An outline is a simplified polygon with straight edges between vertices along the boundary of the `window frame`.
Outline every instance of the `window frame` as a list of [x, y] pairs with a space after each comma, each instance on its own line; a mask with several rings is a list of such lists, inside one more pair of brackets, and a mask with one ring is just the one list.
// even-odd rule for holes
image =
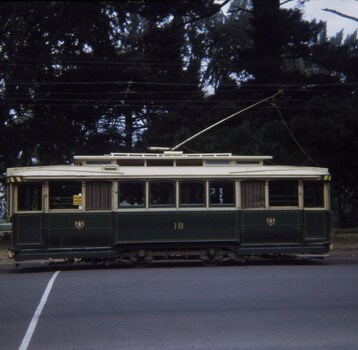
[[[243, 210], [265, 210], [269, 209], [268, 204], [268, 180], [264, 179], [240, 179], [239, 183], [240, 193], [239, 191], [240, 209]], [[255, 181], [255, 183], [260, 182], [263, 187], [263, 190], [261, 194], [263, 195], [263, 205], [258, 207], [253, 206], [243, 207], [244, 202], [243, 199], [243, 192], [244, 194], [243, 187], [243, 183], [254, 183]]]
[[[55, 179], [53, 180], [49, 180], [48, 183], [48, 197], [47, 195], [48, 201], [48, 210], [51, 212], [59, 212], [80, 211], [84, 211], [85, 207], [85, 200], [84, 195], [85, 197], [84, 185], [84, 181], [82, 180], [71, 179], [67, 180], [61, 180]], [[83, 204], [76, 206], [71, 207], [73, 208], [55, 208], [51, 207], [51, 185], [56, 182], [59, 183], [79, 183], [80, 185], [81, 190], [80, 194], [82, 194], [82, 199], [81, 203]], [[73, 196], [76, 194], [72, 194], [72, 198], [73, 200]]]
[[[289, 178], [285, 179], [286, 178], [283, 178], [279, 179], [269, 179], [268, 182], [268, 198], [267, 196], [268, 204], [268, 208], [270, 209], [274, 208], [275, 209], [298, 209], [302, 208], [302, 197], [301, 192], [302, 194], [302, 189], [301, 180], [294, 178], [293, 179]], [[289, 182], [294, 182], [296, 183], [297, 195], [297, 204], [295, 205], [285, 205], [281, 203], [277, 205], [275, 204], [271, 204], [271, 191], [270, 184], [275, 182], [277, 183], [280, 182], [284, 182], [288, 183]], [[283, 202], [283, 200], [280, 201]]]
[[[238, 182], [234, 179], [210, 179], [206, 181], [208, 185], [208, 193], [207, 197], [208, 207], [217, 209], [220, 208], [235, 208], [237, 205], [237, 199], [236, 182]], [[217, 204], [213, 204], [211, 200], [212, 195], [211, 191], [213, 183], [230, 184], [232, 185], [232, 193], [233, 201], [230, 203]]]
[[[100, 212], [107, 211], [111, 211], [113, 207], [113, 181], [109, 181], [98, 179], [96, 180], [89, 180], [85, 181], [85, 191], [81, 191], [86, 195], [82, 196], [82, 206], [84, 207], [84, 211], [92, 212], [97, 211], [102, 211]], [[88, 206], [90, 200], [89, 193], [88, 188], [89, 190], [89, 186], [90, 182], [91, 184], [95, 183], [97, 184], [101, 183], [105, 183], [109, 185], [109, 208], [94, 208], [89, 209]]]
[[[146, 209], [147, 207], [147, 198], [148, 200], [147, 185], [148, 181], [142, 180], [118, 180], [120, 181], [116, 181], [118, 187], [117, 188], [117, 196], [116, 202], [117, 204], [115, 210], [127, 210], [142, 209]], [[125, 205], [121, 205], [121, 197], [120, 199], [121, 193], [121, 185], [126, 184], [124, 183], [137, 184], [142, 184], [143, 188], [143, 204], [138, 205], [140, 204], [134, 205], [136, 204]]]
[[[192, 179], [194, 180], [188, 179], [184, 179], [186, 180], [179, 180], [177, 181], [178, 185], [178, 207], [179, 209], [190, 208], [207, 208], [207, 186], [208, 180], [202, 180]], [[201, 184], [203, 187], [203, 203], [193, 203], [185, 204], [187, 203], [182, 203], [182, 198], [183, 196], [182, 191], [182, 187], [180, 187], [184, 184]]]
[[[165, 208], [170, 209], [176, 209], [177, 207], [177, 201], [178, 197], [177, 192], [177, 183], [178, 181], [174, 179], [159, 179], [155, 180], [151, 179], [147, 181], [148, 185], [148, 195], [147, 204], [146, 208], [151, 209], [161, 209]], [[153, 204], [151, 199], [152, 191], [151, 193], [152, 188], [151, 186], [156, 183], [168, 184], [172, 184], [173, 188], [173, 203], [167, 204]]]
[[[16, 188], [15, 195], [15, 212], [22, 213], [36, 213], [43, 212], [44, 210], [45, 205], [44, 200], [44, 192], [43, 183], [41, 182], [30, 181], [28, 182], [20, 182], [16, 185], [15, 190]], [[21, 209], [19, 208], [20, 200], [20, 191], [19, 187], [21, 187], [25, 185], [38, 185], [40, 188], [40, 192], [41, 192], [38, 199], [40, 206], [39, 204], [40, 209], [33, 209], [35, 210], [29, 209]]]
[[[325, 181], [319, 180], [311, 180], [307, 179], [302, 181], [302, 185], [303, 201], [302, 199], [304, 211], [305, 210], [321, 210], [325, 209], [330, 206], [327, 203], [327, 184]], [[308, 184], [306, 183], [313, 184], [319, 184], [321, 185], [322, 193], [322, 205], [320, 206], [306, 206], [305, 202], [306, 198], [305, 193], [306, 193], [305, 188], [305, 184]]]

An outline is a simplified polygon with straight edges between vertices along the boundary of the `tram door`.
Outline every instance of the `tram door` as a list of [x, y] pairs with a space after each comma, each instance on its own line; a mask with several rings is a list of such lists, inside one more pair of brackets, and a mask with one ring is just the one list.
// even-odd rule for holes
[[20, 214], [22, 215], [15, 214], [13, 220], [13, 243], [18, 247], [30, 247], [34, 248], [37, 247], [41, 247], [45, 245], [46, 237], [45, 233], [43, 229], [44, 225], [44, 216], [40, 213], [33, 214], [29, 213], [30, 214]]
[[46, 218], [42, 212], [43, 208], [42, 197], [42, 183], [37, 182], [31, 183], [26, 183], [20, 182], [13, 185], [11, 185], [11, 192], [16, 194], [16, 198], [13, 202], [15, 214], [13, 216], [13, 245], [17, 247], [26, 247], [37, 248], [45, 246], [47, 238], [46, 231]]

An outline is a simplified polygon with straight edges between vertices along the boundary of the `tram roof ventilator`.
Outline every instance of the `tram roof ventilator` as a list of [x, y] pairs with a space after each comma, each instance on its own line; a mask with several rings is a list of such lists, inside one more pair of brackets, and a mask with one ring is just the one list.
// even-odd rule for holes
[[[176, 162], [182, 161], [181, 165], [186, 164], [189, 166], [191, 161], [200, 161], [201, 166], [264, 166], [264, 160], [268, 160], [272, 159], [272, 156], [247, 156], [233, 155], [230, 153], [209, 153], [185, 154], [180, 151], [169, 151], [162, 153], [112, 153], [100, 156], [98, 155], [89, 156], [91, 155], [77, 156], [74, 157], [75, 165], [82, 166], [102, 166], [103, 170], [118, 170], [118, 165], [122, 167], [134, 165], [133, 160], [137, 166], [140, 165], [144, 166], [149, 165], [149, 162], [156, 160], [155, 165], [162, 166], [174, 166], [180, 164]], [[170, 160], [175, 162], [173, 163], [165, 163]], [[137, 164], [140, 160], [141, 162]]]

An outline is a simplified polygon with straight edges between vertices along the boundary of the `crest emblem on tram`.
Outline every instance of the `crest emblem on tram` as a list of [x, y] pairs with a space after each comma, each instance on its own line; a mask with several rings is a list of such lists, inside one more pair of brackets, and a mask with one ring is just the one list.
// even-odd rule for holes
[[76, 220], [74, 224], [77, 229], [79, 230], [83, 229], [85, 225], [85, 221], [81, 220]]
[[275, 224], [276, 220], [274, 217], [268, 217], [267, 219], [266, 217], [266, 222], [269, 226], [273, 226]]

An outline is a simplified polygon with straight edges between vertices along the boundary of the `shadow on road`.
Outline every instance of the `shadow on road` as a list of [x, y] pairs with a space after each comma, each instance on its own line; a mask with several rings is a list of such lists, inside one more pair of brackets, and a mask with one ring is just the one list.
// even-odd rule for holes
[[191, 260], [170, 260], [156, 261], [149, 264], [142, 264], [138, 265], [118, 263], [114, 263], [107, 266], [103, 263], [94, 264], [83, 262], [68, 263], [63, 261], [29, 261], [18, 263], [9, 261], [0, 263], [0, 273], [19, 273], [46, 272], [59, 270], [63, 271], [113, 269], [143, 269], [147, 268], [151, 269], [166, 268], [191, 268], [195, 267], [208, 268], [215, 268], [229, 266], [238, 268], [252, 266], [310, 266], [325, 265], [348, 264], [358, 264], [358, 256], [351, 254], [340, 255], [338, 254], [320, 258], [309, 258], [303, 257], [295, 258], [279, 257], [281, 258], [260, 257], [252, 256], [247, 261], [243, 262], [228, 261], [220, 262], [214, 266], [205, 266], [201, 261]]

